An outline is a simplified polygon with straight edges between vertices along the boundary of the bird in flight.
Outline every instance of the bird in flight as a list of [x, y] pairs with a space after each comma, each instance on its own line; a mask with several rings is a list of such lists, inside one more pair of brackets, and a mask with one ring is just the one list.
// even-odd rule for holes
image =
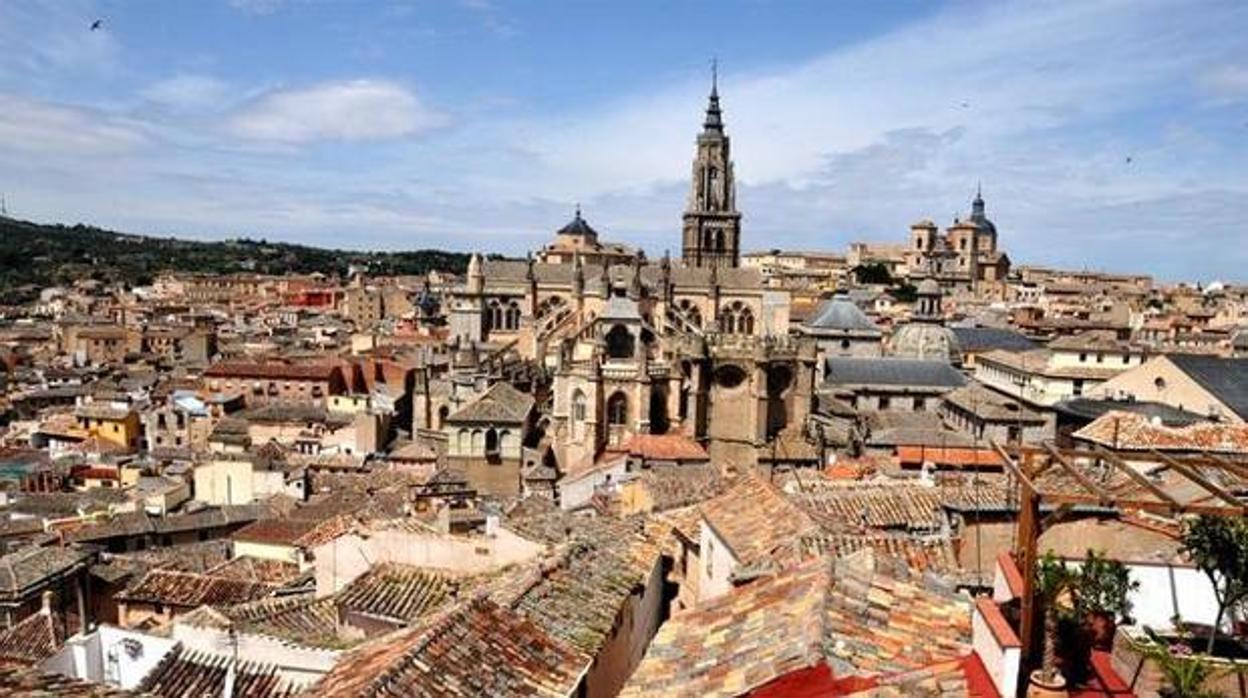
[[90, 26], [90, 31], [96, 31], [102, 28], [102, 20], [96, 19]]
[[1128, 164], [1132, 164], [1133, 162], [1133, 157], [1128, 155], [1125, 159], [1125, 163]]

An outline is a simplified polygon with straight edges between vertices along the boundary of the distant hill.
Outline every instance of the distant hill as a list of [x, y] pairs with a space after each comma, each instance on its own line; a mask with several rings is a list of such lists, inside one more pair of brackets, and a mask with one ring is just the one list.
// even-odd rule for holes
[[0, 304], [22, 303], [36, 296], [40, 288], [88, 278], [134, 286], [149, 284], [157, 274], [167, 271], [221, 273], [246, 272], [273, 274], [320, 272], [329, 275], [345, 275], [350, 265], [367, 268], [374, 275], [413, 275], [435, 270], [464, 273], [470, 255], [436, 250], [422, 250], [407, 252], [355, 252], [246, 239], [206, 242], [125, 234], [80, 224], [72, 226], [38, 224], [0, 216]]

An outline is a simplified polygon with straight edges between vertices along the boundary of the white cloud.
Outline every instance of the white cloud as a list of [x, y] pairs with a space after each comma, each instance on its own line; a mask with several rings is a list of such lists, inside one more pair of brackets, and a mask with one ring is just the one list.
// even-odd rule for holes
[[1199, 86], [1215, 100], [1228, 102], [1248, 98], [1248, 65], [1222, 65], [1214, 68], [1201, 75], [1198, 82]]
[[156, 82], [143, 89], [140, 94], [146, 100], [158, 105], [176, 110], [193, 110], [218, 108], [231, 98], [231, 89], [227, 83], [211, 76], [188, 74], [179, 74], [170, 78]]
[[54, 104], [14, 95], [0, 94], [0, 102], [6, 106], [0, 110], [0, 149], [43, 154], [103, 155], [131, 151], [147, 141], [142, 126], [95, 110]]
[[322, 140], [376, 140], [414, 136], [447, 125], [446, 116], [424, 104], [412, 91], [394, 82], [382, 80], [356, 80], [326, 83], [306, 88], [270, 92], [235, 114], [228, 122], [228, 131], [248, 139], [293, 144]]

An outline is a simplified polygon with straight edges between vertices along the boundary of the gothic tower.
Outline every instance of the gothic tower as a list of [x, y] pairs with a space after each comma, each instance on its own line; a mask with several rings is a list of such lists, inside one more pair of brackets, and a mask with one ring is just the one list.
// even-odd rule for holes
[[697, 138], [697, 149], [693, 165], [691, 189], [683, 221], [682, 257], [686, 265], [700, 267], [735, 267], [739, 265], [741, 215], [736, 209], [733, 167], [730, 155], [730, 138], [725, 134], [717, 89], [717, 75], [713, 74], [713, 83], [702, 131]]

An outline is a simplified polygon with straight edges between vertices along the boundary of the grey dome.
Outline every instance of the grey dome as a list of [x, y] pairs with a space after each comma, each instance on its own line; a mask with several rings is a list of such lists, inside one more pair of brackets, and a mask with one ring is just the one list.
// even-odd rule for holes
[[844, 295], [837, 295], [822, 302], [814, 314], [805, 324], [807, 328], [825, 330], [848, 331], [879, 331], [879, 329], [854, 302]]
[[962, 353], [960, 343], [952, 330], [940, 324], [912, 322], [900, 326], [894, 333], [889, 342], [889, 353], [894, 357], [927, 360], [940, 360], [955, 365], [961, 365]]

